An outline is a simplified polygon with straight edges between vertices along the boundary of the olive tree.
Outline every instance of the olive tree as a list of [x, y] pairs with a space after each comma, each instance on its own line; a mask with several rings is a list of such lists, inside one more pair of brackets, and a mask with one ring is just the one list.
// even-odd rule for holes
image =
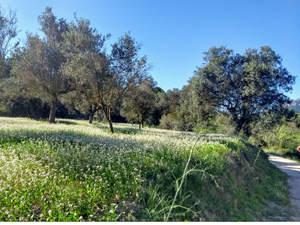
[[99, 102], [101, 87], [102, 83], [107, 83], [107, 79], [109, 75], [109, 65], [110, 63], [108, 57], [105, 52], [104, 45], [105, 41], [110, 38], [110, 34], [106, 35], [99, 34], [97, 30], [90, 27], [90, 21], [82, 18], [77, 18], [75, 14], [75, 21], [70, 22], [69, 30], [64, 35], [64, 42], [63, 51], [68, 61], [63, 65], [63, 71], [75, 81], [72, 83], [73, 91], [66, 96], [66, 105], [71, 104], [76, 108], [85, 113], [89, 113], [89, 123], [92, 123], [94, 115], [97, 111], [101, 109]]
[[19, 81], [27, 91], [41, 98], [50, 104], [50, 112], [48, 121], [51, 123], [55, 123], [55, 116], [58, 100], [60, 96], [69, 92], [70, 90], [70, 78], [65, 75], [62, 70], [62, 65], [67, 61], [61, 50], [63, 41], [63, 33], [68, 30], [68, 25], [65, 20], [61, 19], [57, 20], [53, 14], [51, 8], [47, 7], [44, 13], [38, 17], [38, 20], [41, 25], [41, 29], [44, 34], [44, 38], [42, 38], [37, 35], [28, 34], [27, 39], [26, 46], [21, 48], [16, 53], [13, 68], [13, 72]]
[[90, 114], [90, 122], [92, 122], [92, 116], [97, 110], [101, 110], [109, 124], [111, 132], [114, 133], [112, 122], [111, 115], [117, 105], [121, 100], [122, 97], [135, 82], [145, 68], [146, 62], [146, 57], [139, 58], [137, 54], [140, 47], [130, 35], [126, 34], [117, 42], [112, 45], [112, 51], [110, 55], [107, 55], [103, 48], [105, 41], [111, 35], [100, 35], [97, 30], [91, 28], [89, 20], [75, 18], [75, 22], [72, 22], [69, 31], [64, 35], [65, 39], [65, 54], [68, 60], [64, 67], [64, 72], [73, 78], [76, 91], [75, 92], [79, 93], [89, 110]]

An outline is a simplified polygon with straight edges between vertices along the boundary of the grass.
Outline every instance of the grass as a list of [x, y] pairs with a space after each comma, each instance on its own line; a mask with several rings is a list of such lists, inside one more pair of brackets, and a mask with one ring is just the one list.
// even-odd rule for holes
[[265, 203], [270, 200], [283, 204], [288, 204], [288, 194], [285, 176], [268, 162], [266, 156], [255, 147], [235, 138], [218, 135], [202, 134], [197, 142], [197, 134], [187, 132], [169, 131], [151, 128], [146, 128], [140, 131], [127, 124], [115, 124], [115, 134], [109, 134], [107, 125], [98, 123], [90, 124], [86, 121], [60, 119], [56, 125], [23, 118], [0, 118], [0, 221], [186, 221], [248, 221], [261, 219], [261, 211]]

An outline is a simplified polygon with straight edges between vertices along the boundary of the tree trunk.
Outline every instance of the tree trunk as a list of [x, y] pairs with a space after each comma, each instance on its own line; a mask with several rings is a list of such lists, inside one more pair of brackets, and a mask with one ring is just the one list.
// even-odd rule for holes
[[235, 133], [238, 133], [242, 131], [243, 133], [244, 134], [249, 137], [251, 134], [250, 123], [248, 119], [244, 119], [246, 118], [243, 116], [241, 118], [236, 121], [234, 122], [236, 122]]
[[94, 109], [92, 104], [91, 106], [90, 104], [89, 109], [89, 123], [92, 124], [93, 122], [94, 116], [97, 111], [101, 109], [101, 108], [98, 107], [94, 105]]
[[108, 120], [110, 126], [110, 130], [113, 135], [114, 131], [113, 126], [111, 120]]
[[50, 104], [50, 112], [48, 122], [51, 123], [55, 123], [55, 117], [57, 105], [57, 100], [53, 100]]
[[111, 108], [109, 106], [108, 111], [109, 121], [111, 121]]
[[235, 122], [236, 123], [235, 128], [235, 132], [236, 134], [240, 132], [240, 130], [241, 132], [244, 124], [243, 119], [236, 119]]
[[93, 110], [91, 113], [90, 111], [89, 118], [89, 123], [92, 124], [93, 122], [94, 113], [95, 113]]
[[112, 133], [113, 135], [114, 131], [111, 119], [111, 109], [109, 108], [107, 108], [107, 111], [103, 106], [102, 109], [107, 120], [109, 124], [111, 133]]
[[139, 122], [139, 130], [141, 130], [141, 122]]
[[252, 133], [250, 127], [248, 123], [243, 127], [243, 132], [246, 136], [250, 137]]

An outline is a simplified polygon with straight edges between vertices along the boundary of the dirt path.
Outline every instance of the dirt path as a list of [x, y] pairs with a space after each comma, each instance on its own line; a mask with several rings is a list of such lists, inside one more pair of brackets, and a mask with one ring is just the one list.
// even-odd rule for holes
[[291, 221], [300, 221], [300, 164], [294, 161], [278, 156], [271, 154], [269, 154], [269, 160], [270, 162], [281, 170], [288, 175], [288, 184], [290, 192], [290, 198], [292, 205], [292, 209], [294, 212], [292, 218], [291, 216]]

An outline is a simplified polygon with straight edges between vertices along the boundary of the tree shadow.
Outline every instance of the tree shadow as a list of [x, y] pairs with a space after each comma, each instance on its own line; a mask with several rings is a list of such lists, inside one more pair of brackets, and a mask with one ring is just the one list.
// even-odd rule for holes
[[[12, 143], [13, 142], [19, 142], [29, 140], [29, 139], [33, 140], [52, 141], [63, 141], [72, 143], [79, 142], [87, 144], [105, 144], [109, 147], [114, 147], [122, 145], [141, 145], [142, 143], [138, 141], [130, 139], [119, 138], [115, 135], [111, 135], [110, 137], [90, 134], [87, 134], [83, 132], [73, 131], [67, 131], [63, 130], [57, 131], [46, 130], [48, 131], [26, 130], [20, 130], [17, 132], [12, 133], [8, 132], [5, 136], [8, 140], [1, 140], [1, 144], [8, 142]], [[109, 127], [97, 125], [97, 127], [104, 129]], [[116, 129], [117, 133], [120, 129]], [[122, 133], [124, 132], [119, 132]]]

